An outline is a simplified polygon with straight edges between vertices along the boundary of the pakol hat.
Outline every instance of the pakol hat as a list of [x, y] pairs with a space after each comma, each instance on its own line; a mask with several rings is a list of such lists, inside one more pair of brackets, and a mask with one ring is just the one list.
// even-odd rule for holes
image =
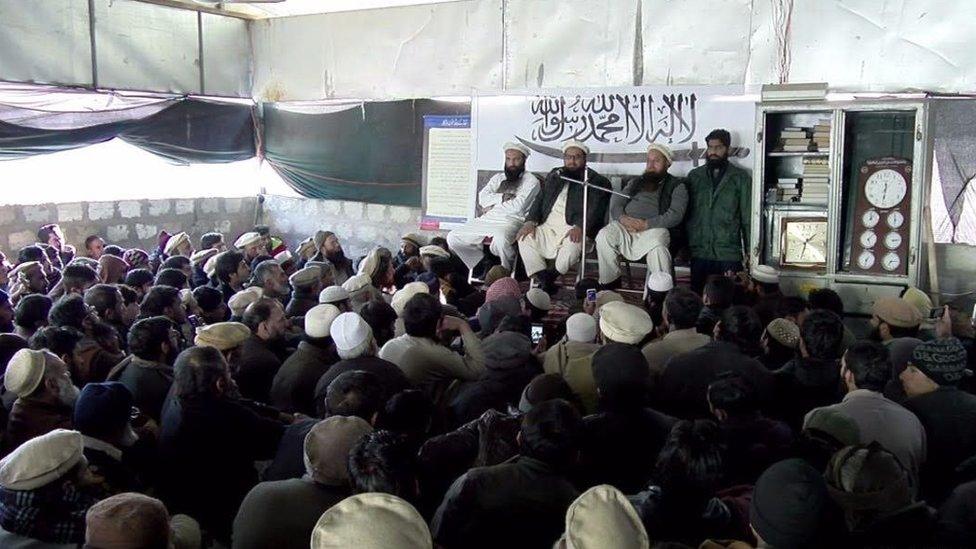
[[637, 344], [653, 330], [653, 323], [649, 315], [644, 309], [622, 302], [611, 302], [600, 308], [600, 330], [607, 339], [618, 343]]
[[312, 286], [317, 282], [321, 280], [321, 269], [317, 267], [311, 267], [307, 266], [294, 273], [289, 277], [290, 284], [295, 288], [307, 288]]
[[220, 251], [215, 248], [208, 248], [194, 252], [190, 257], [191, 264], [196, 265], [207, 262], [211, 258], [217, 255]]
[[418, 294], [430, 294], [428, 285], [423, 282], [412, 282], [407, 284], [393, 295], [391, 305], [398, 316], [402, 316], [404, 307], [409, 299]]
[[62, 429], [57, 429], [50, 432], [26, 441], [0, 462], [0, 486], [9, 490], [20, 491], [34, 490], [56, 481], [77, 465], [83, 456], [82, 434], [77, 431]]
[[425, 520], [413, 506], [397, 496], [377, 492], [354, 495], [333, 506], [321, 516], [312, 533], [311, 549], [389, 549], [395, 547], [399, 549], [433, 549], [433, 541]]
[[317, 483], [334, 486], [342, 486], [348, 483], [349, 477], [347, 463], [349, 453], [362, 437], [373, 430], [369, 423], [356, 416], [341, 416], [335, 415], [315, 424], [304, 439], [304, 462], [308, 476]]
[[159, 500], [139, 493], [129, 492], [115, 495], [100, 501], [91, 507], [86, 514], [85, 547], [112, 549], [126, 549], [147, 547], [164, 547], [171, 538], [169, 514], [164, 504]]
[[922, 317], [917, 309], [908, 302], [901, 298], [893, 297], [882, 297], [875, 302], [871, 313], [876, 316], [883, 322], [896, 327], [911, 328], [921, 325]]
[[328, 303], [335, 303], [349, 299], [349, 292], [341, 286], [331, 286], [322, 290], [319, 295], [319, 303], [325, 304]]
[[246, 232], [239, 237], [234, 243], [234, 246], [239, 249], [244, 249], [250, 246], [258, 244], [261, 240], [261, 235], [256, 232]]
[[406, 241], [411, 243], [419, 249], [427, 244], [427, 240], [421, 236], [415, 233], [407, 233], [402, 236], [400, 240]]
[[216, 348], [221, 351], [226, 351], [238, 347], [251, 336], [251, 330], [245, 325], [238, 322], [221, 322], [200, 327], [196, 331], [194, 342], [196, 346], [208, 346]]
[[434, 245], [427, 245], [422, 247], [421, 247], [419, 252], [421, 256], [437, 257], [446, 258], [450, 258], [450, 253], [443, 249], [442, 247]]
[[4, 375], [4, 385], [6, 390], [14, 394], [19, 398], [29, 395], [35, 391], [42, 381], [44, 376], [47, 357], [47, 352], [43, 350], [20, 349], [16, 352], [8, 362]]
[[185, 232], [180, 232], [170, 237], [167, 241], [163, 252], [167, 255], [174, 255], [177, 251], [179, 246], [190, 242], [189, 235]]
[[332, 323], [339, 316], [341, 312], [335, 305], [329, 304], [319, 304], [309, 310], [305, 315], [304, 328], [306, 334], [312, 338], [320, 338], [329, 337]]

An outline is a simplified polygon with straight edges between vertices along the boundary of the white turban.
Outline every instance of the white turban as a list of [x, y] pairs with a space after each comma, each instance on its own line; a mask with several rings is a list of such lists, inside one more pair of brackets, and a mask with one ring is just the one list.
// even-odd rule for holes
[[524, 145], [520, 143], [516, 142], [507, 142], [503, 147], [503, 151], [507, 151], [511, 150], [519, 152], [526, 158], [530, 155], [530, 149]]

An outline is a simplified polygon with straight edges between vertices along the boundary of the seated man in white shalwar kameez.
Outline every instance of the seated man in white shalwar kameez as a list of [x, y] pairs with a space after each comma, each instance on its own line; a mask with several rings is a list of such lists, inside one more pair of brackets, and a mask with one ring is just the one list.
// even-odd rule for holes
[[527, 212], [539, 190], [539, 179], [524, 168], [530, 150], [522, 144], [509, 142], [504, 145], [505, 161], [504, 172], [494, 175], [478, 194], [479, 204], [483, 209], [481, 216], [470, 221], [462, 227], [451, 231], [447, 237], [448, 244], [469, 269], [474, 269], [484, 258], [483, 243], [486, 237], [490, 238], [489, 251], [500, 259], [502, 266], [511, 269], [516, 255], [515, 236], [524, 221]]

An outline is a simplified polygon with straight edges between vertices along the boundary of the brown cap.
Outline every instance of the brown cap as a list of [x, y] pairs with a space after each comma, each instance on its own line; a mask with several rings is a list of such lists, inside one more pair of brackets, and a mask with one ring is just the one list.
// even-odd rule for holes
[[871, 313], [882, 321], [892, 326], [906, 328], [911, 328], [919, 326], [922, 321], [919, 311], [912, 305], [903, 299], [895, 297], [884, 297], [876, 301]]
[[160, 500], [141, 494], [129, 492], [118, 494], [103, 500], [90, 507], [86, 516], [86, 547], [96, 547], [100, 549], [164, 549], [169, 547], [170, 535], [169, 515], [165, 506]]

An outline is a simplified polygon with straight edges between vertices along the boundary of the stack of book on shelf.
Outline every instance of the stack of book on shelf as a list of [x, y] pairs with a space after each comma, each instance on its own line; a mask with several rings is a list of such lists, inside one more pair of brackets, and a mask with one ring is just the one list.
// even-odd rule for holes
[[803, 169], [800, 202], [805, 203], [813, 203], [824, 204], [828, 201], [829, 179], [829, 166], [827, 158], [812, 157], [814, 158], [803, 158]]
[[800, 178], [792, 177], [779, 177], [777, 180], [775, 201], [788, 202], [794, 201], [800, 196]]
[[818, 152], [829, 152], [830, 146], [830, 119], [822, 119], [813, 128], [812, 140]]
[[780, 134], [779, 147], [777, 150], [784, 152], [805, 152], [815, 150], [816, 146], [812, 138], [812, 128], [798, 127], [785, 127]]

